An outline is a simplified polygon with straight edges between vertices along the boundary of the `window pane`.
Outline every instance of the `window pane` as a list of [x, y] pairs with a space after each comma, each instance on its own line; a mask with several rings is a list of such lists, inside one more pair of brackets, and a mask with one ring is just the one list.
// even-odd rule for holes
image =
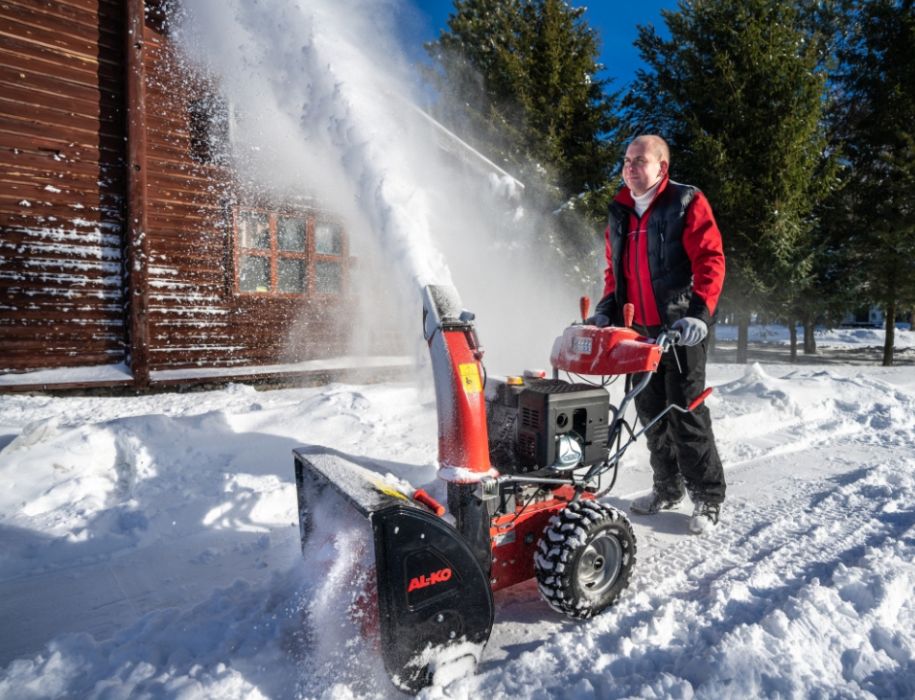
[[212, 93], [190, 101], [188, 105], [188, 126], [190, 142], [190, 156], [197, 162], [224, 165], [229, 162], [230, 130], [229, 106], [225, 99]]
[[241, 291], [250, 292], [268, 292], [270, 284], [269, 258], [256, 256], [246, 256], [242, 255], [240, 259], [239, 287]]
[[266, 215], [248, 212], [240, 214], [238, 227], [239, 229], [239, 242], [241, 247], [250, 248], [269, 249], [270, 245], [269, 240], [269, 228], [268, 219]]
[[277, 227], [278, 245], [280, 250], [303, 252], [305, 251], [306, 235], [306, 225], [304, 220], [284, 217], [279, 217], [277, 221]]
[[342, 268], [339, 263], [320, 261], [316, 261], [315, 265], [316, 279], [316, 289], [319, 294], [338, 294], [342, 292]]
[[304, 293], [306, 277], [304, 260], [281, 258], [278, 261], [278, 284], [280, 292], [289, 293]]
[[317, 253], [333, 255], [340, 255], [342, 252], [342, 232], [340, 227], [334, 224], [323, 222], [315, 225], [315, 248]]

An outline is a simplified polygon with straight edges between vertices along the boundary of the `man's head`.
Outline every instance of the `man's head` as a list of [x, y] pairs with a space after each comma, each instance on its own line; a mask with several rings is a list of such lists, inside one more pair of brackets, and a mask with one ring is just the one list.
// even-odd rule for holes
[[634, 196], [641, 196], [668, 174], [670, 158], [668, 144], [658, 135], [642, 135], [635, 138], [627, 148], [623, 163], [623, 180]]

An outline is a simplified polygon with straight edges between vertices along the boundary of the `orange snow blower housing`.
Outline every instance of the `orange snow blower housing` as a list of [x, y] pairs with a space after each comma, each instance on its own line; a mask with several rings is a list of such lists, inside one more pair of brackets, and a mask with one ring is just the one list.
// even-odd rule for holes
[[[551, 355], [552, 376], [486, 377], [472, 314], [462, 309], [456, 290], [446, 286], [429, 286], [423, 289], [423, 327], [432, 362], [438, 422], [438, 476], [444, 483], [448, 514], [427, 494], [403, 488], [399, 497], [380, 484], [370, 459], [351, 457], [327, 448], [301, 448], [294, 451], [301, 534], [304, 550], [315, 500], [336, 492], [372, 522], [374, 536], [380, 648], [389, 676], [398, 687], [413, 692], [478, 662], [493, 625], [493, 592], [535, 577], [541, 594], [552, 608], [574, 618], [589, 618], [612, 604], [629, 583], [636, 557], [636, 539], [626, 515], [597, 499], [612, 488], [620, 458], [636, 439], [670, 410], [691, 411], [707, 397], [709, 389], [688, 407], [670, 406], [637, 433], [624, 419], [627, 406], [647, 384], [662, 355], [676, 340], [676, 333], [663, 333], [656, 339], [645, 338], [630, 328], [571, 325], [555, 340]], [[627, 390], [618, 407], [613, 407], [603, 382], [560, 380], [559, 371], [588, 376], [627, 375]], [[587, 317], [587, 304], [583, 298], [581, 314]]]

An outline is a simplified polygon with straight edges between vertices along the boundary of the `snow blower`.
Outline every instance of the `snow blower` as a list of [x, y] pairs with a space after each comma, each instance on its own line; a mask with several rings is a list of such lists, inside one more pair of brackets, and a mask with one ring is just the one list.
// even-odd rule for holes
[[[429, 286], [423, 289], [423, 325], [432, 360], [438, 420], [438, 475], [446, 484], [447, 510], [424, 491], [383, 478], [374, 462], [319, 446], [293, 450], [303, 553], [312, 529], [311, 516], [319, 500], [341, 497], [371, 522], [375, 552], [379, 646], [386, 670], [397, 687], [410, 693], [473, 669], [494, 626], [493, 592], [533, 578], [548, 605], [571, 618], [587, 619], [613, 604], [629, 583], [636, 557], [636, 539], [624, 513], [597, 500], [614, 485], [620, 459], [632, 443], [669, 411], [691, 412], [712, 392], [709, 388], [688, 407], [670, 406], [638, 432], [625, 421], [626, 408], [647, 384], [665, 352], [677, 341], [676, 331], [663, 332], [655, 339], [644, 337], [631, 328], [631, 305], [624, 326], [600, 328], [576, 322], [555, 340], [551, 355], [552, 377], [540, 372], [498, 379], [486, 376], [471, 313], [462, 309], [456, 290], [447, 286]], [[626, 392], [618, 407], [612, 406], [605, 379], [591, 383], [584, 376], [606, 377], [626, 374]], [[589, 301], [582, 297], [581, 318], [588, 316]], [[575, 382], [560, 379], [559, 371], [580, 377]]]

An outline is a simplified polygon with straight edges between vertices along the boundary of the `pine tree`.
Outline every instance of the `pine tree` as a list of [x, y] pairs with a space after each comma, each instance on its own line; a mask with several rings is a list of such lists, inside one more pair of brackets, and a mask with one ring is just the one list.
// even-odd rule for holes
[[425, 46], [435, 64], [434, 71], [426, 74], [442, 97], [437, 107], [438, 116], [503, 166], [510, 166], [514, 161], [513, 144], [519, 144], [520, 107], [502, 96], [513, 92], [523, 73], [519, 51], [521, 40], [518, 28], [521, 3], [517, 0], [457, 0], [454, 14], [448, 18], [448, 31], [442, 31], [438, 40]]
[[850, 216], [846, 245], [860, 287], [868, 300], [882, 305], [886, 316], [886, 336], [883, 358], [883, 365], [892, 365], [896, 313], [915, 303], [915, 135], [915, 13], [912, 0], [870, 0], [852, 3], [847, 15], [849, 29], [847, 41], [839, 52], [841, 63], [836, 80], [843, 90], [840, 121], [848, 177], [847, 200]]
[[617, 123], [613, 108], [615, 96], [608, 93], [608, 82], [597, 77], [599, 48], [597, 35], [583, 19], [585, 8], [573, 8], [561, 0], [456, 0], [454, 10], [438, 40], [426, 46], [436, 65], [431, 78], [442, 97], [438, 114], [487, 154], [528, 185], [544, 210], [554, 209], [573, 196], [583, 194], [589, 209], [603, 219], [610, 194], [608, 186], [618, 149], [612, 138]]
[[671, 36], [666, 41], [651, 27], [641, 27], [637, 44], [650, 71], [640, 71], [636, 86], [626, 100], [633, 132], [655, 131], [671, 142], [673, 177], [696, 184], [709, 196], [723, 236], [729, 270], [721, 306], [738, 314], [739, 329], [738, 358], [745, 362], [750, 311], [766, 310], [786, 317], [795, 301], [808, 288], [814, 257], [809, 239], [815, 223], [812, 213], [824, 190], [819, 171], [827, 165], [823, 120], [825, 76], [822, 39], [810, 31], [806, 16], [795, 3], [784, 0], [709, 0], [680, 4], [678, 12], [662, 11]]

